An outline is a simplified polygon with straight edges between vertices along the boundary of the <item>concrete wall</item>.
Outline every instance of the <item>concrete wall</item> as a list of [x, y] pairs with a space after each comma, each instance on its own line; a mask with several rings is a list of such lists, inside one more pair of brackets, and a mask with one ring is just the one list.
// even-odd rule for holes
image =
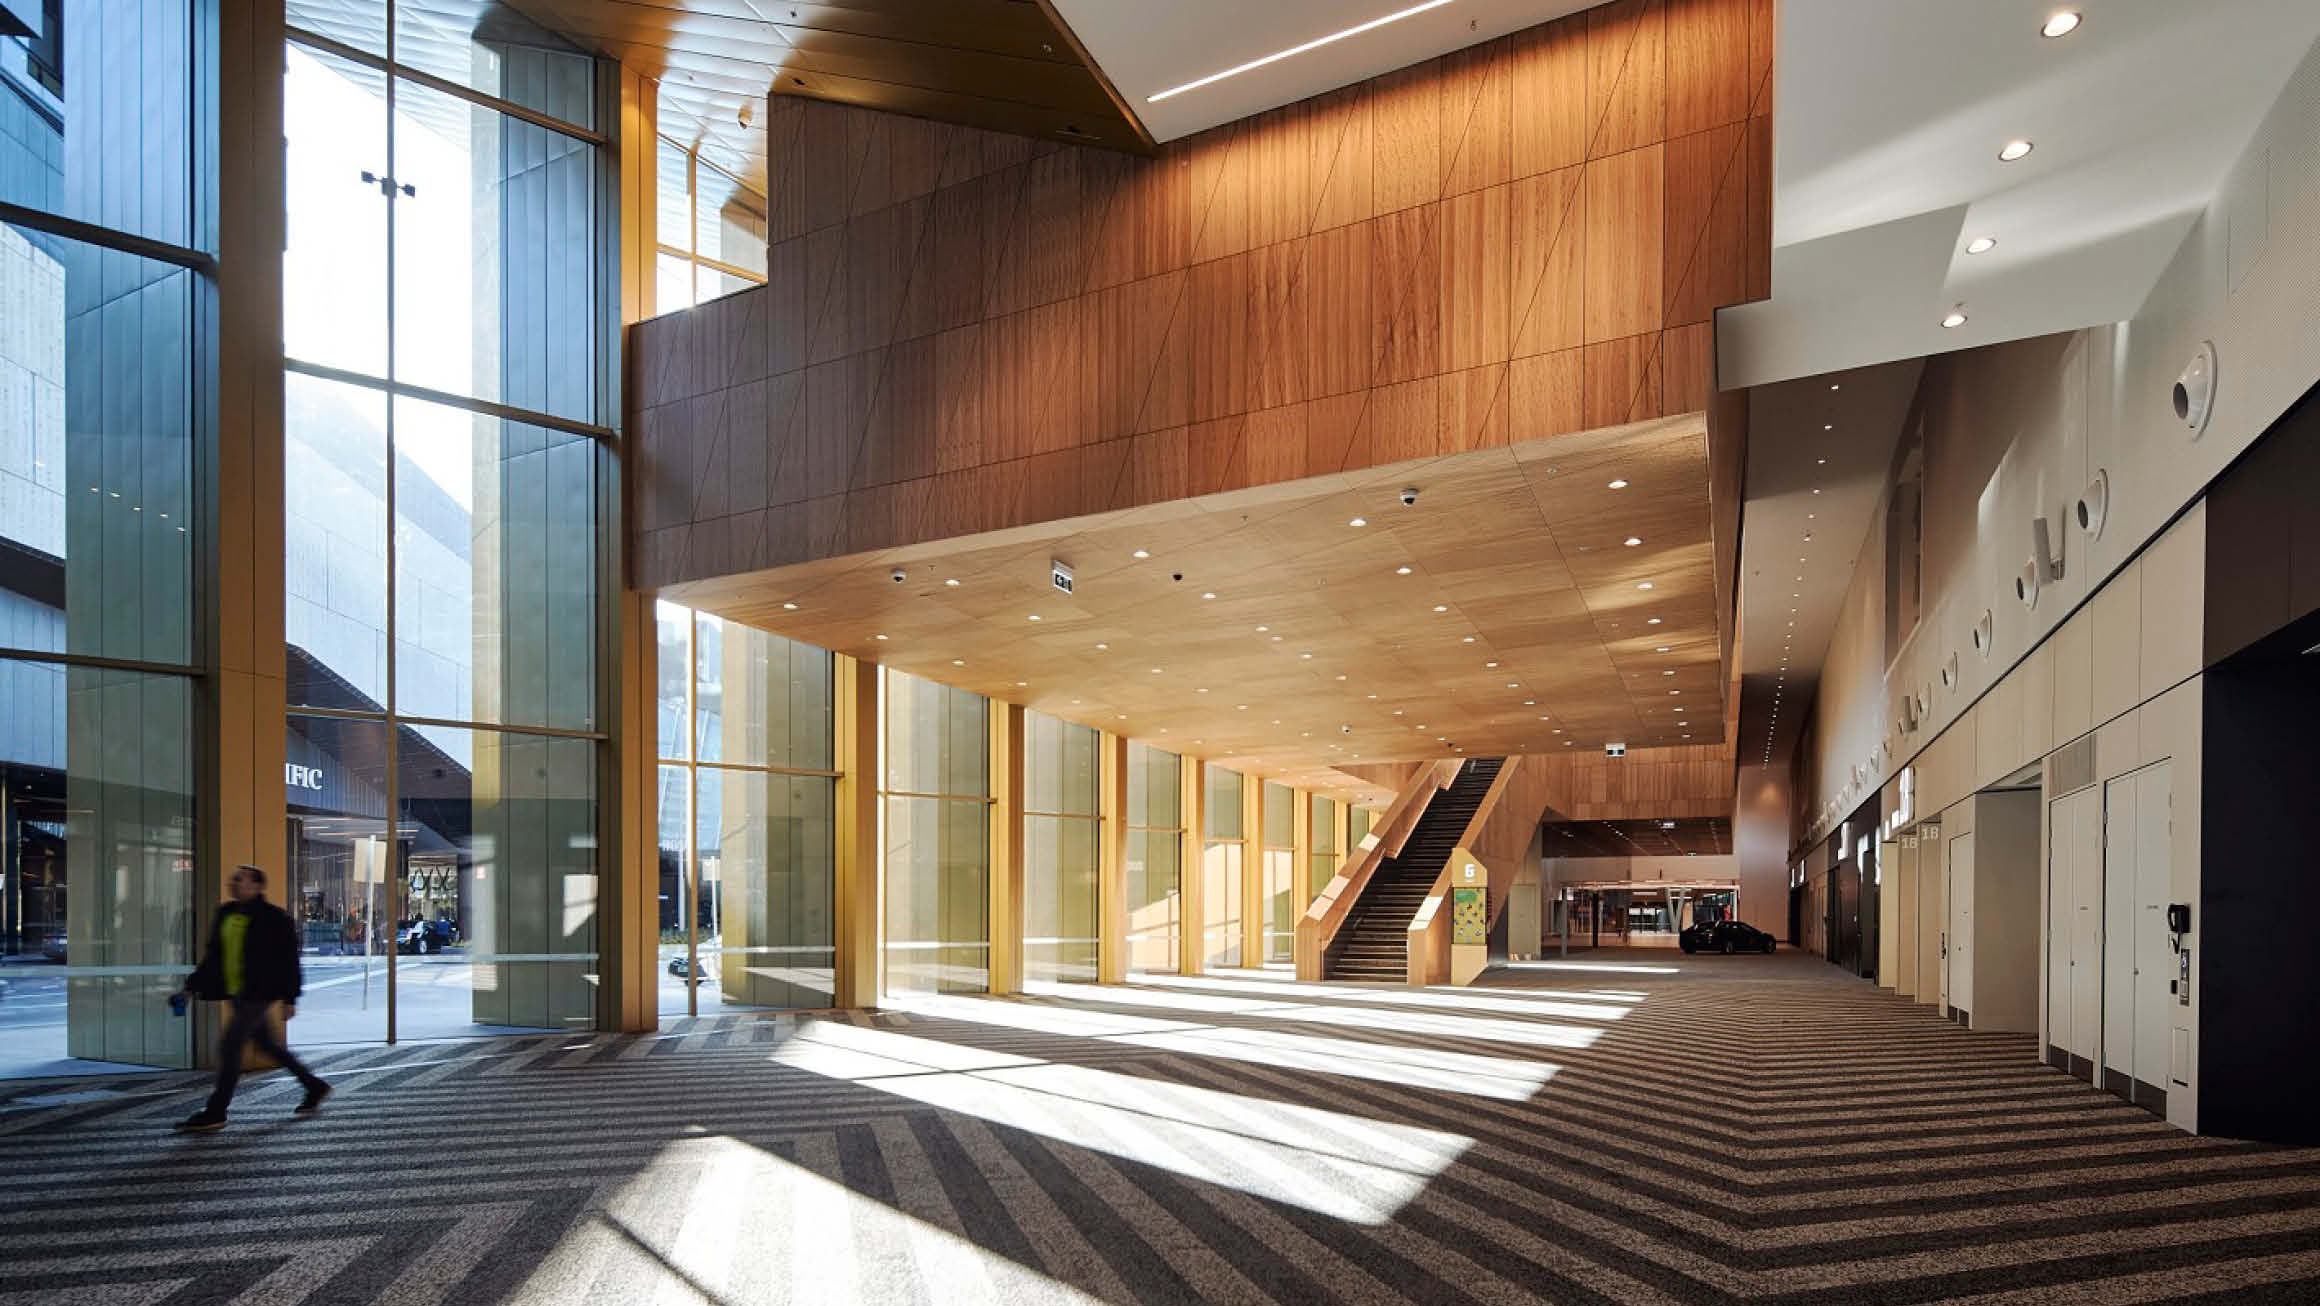
[[1786, 936], [1788, 892], [1787, 852], [1790, 844], [1792, 799], [1789, 769], [1784, 766], [1742, 766], [1739, 771], [1732, 830], [1733, 852], [1739, 883], [1737, 914], [1739, 918], [1777, 935]]

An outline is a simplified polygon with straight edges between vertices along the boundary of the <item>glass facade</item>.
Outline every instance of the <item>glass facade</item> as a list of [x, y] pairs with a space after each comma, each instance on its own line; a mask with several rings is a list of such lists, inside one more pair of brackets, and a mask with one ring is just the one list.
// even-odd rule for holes
[[655, 308], [660, 314], [679, 310], [764, 282], [767, 270], [768, 204], [766, 196], [734, 174], [675, 139], [656, 136], [656, 220], [657, 232]]
[[1309, 872], [1307, 899], [1318, 896], [1336, 874], [1340, 864], [1339, 833], [1341, 807], [1335, 800], [1316, 794], [1310, 797]]
[[1294, 844], [1294, 814], [1295, 792], [1287, 786], [1268, 781], [1261, 788], [1261, 840], [1264, 961], [1281, 962], [1292, 960], [1295, 922], [1303, 904], [1297, 892], [1297, 871]]
[[1027, 710], [1024, 725], [1024, 964], [1026, 977], [1033, 980], [1094, 981], [1097, 977], [1101, 814], [1098, 731]]
[[989, 984], [989, 824], [991, 816], [989, 705], [985, 697], [885, 668], [881, 694], [883, 772], [881, 790], [884, 921], [883, 987], [887, 993], [987, 991]]
[[593, 59], [493, 5], [316, 0], [291, 4], [284, 70], [286, 248], [283, 255], [285, 600], [291, 874], [309, 964], [328, 981], [302, 1009], [301, 1038], [425, 1037], [513, 1028], [594, 1028], [599, 950], [598, 770], [605, 718], [598, 640], [604, 579], [596, 566], [612, 469], [611, 303], [598, 237], [607, 220]]
[[1177, 754], [1132, 741], [1127, 746], [1126, 892], [1128, 965], [1130, 970], [1172, 973], [1180, 969], [1182, 827], [1181, 758]]
[[1244, 866], [1243, 776], [1227, 769], [1211, 766], [1204, 768], [1202, 881], [1203, 929], [1202, 958], [1206, 966], [1235, 967], [1242, 965]]
[[831, 654], [808, 645], [665, 602], [656, 605], [660, 830], [659, 1011], [665, 1016], [695, 1015], [712, 1003], [732, 1007], [827, 1007], [834, 1002], [835, 926], [835, 789]]
[[171, 1016], [163, 999], [189, 967], [196, 928], [197, 615], [207, 595], [192, 566], [209, 526], [195, 504], [213, 433], [196, 396], [204, 395], [215, 139], [199, 113], [214, 85], [214, 18], [202, 6], [78, 0], [65, 4], [15, 3], [0, 30], [0, 198], [23, 214], [0, 225], [0, 997], [0, 1074], [63, 1073], [82, 1060], [169, 1066], [189, 1064], [191, 1022]]

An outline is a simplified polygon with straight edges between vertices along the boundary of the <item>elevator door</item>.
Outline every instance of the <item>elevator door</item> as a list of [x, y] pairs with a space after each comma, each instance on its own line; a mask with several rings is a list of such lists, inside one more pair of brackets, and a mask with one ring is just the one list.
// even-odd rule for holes
[[2102, 790], [2090, 787], [2050, 803], [2050, 859], [2048, 880], [2047, 1005], [2049, 1043], [2078, 1063], [2092, 1064], [2098, 1054], [2101, 1035], [2102, 875]]
[[1974, 837], [1969, 831], [1946, 844], [1948, 860], [1948, 946], [1945, 962], [1947, 973], [1945, 1000], [1948, 1008], [1970, 1014], [1973, 1008], [1973, 987]]
[[[2163, 913], [2171, 891], [2170, 830], [2170, 767], [2162, 762], [2108, 782], [2104, 787], [2103, 881], [2104, 897], [2103, 1065], [2105, 1086], [2143, 1101], [2166, 1084], [2169, 996], [2167, 989], [2169, 953]], [[2136, 1080], [2145, 1087], [2138, 1097]]]

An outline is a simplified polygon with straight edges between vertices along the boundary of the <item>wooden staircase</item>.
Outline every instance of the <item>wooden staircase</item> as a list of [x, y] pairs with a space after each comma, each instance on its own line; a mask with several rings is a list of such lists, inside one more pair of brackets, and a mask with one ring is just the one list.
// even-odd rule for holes
[[1325, 954], [1325, 978], [1377, 982], [1404, 982], [1408, 977], [1408, 929], [1460, 841], [1502, 767], [1503, 758], [1468, 759], [1453, 782], [1430, 800], [1398, 854], [1385, 860], [1371, 876]]

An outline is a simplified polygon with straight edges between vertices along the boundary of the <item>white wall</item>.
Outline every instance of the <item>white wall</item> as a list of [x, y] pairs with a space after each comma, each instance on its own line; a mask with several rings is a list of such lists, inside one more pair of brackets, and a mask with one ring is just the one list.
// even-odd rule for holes
[[[1940, 357], [1930, 362], [1920, 389], [1928, 432], [1924, 618], [1887, 667], [1883, 663], [1883, 512], [1876, 513], [1820, 676], [1813, 725], [1804, 746], [1815, 762], [1804, 838], [1818, 838], [1958, 721], [2113, 576], [2320, 377], [2320, 50], [2308, 55], [2209, 212], [2200, 219], [2132, 322]], [[2157, 690], [2152, 673], [2196, 672], [2198, 619], [2174, 607], [2187, 566], [2195, 570], [2204, 553], [2186, 546], [2146, 570], [2155, 604], [2142, 603], [2142, 584], [2114, 591], [2094, 623], [2071, 637], [2095, 639], [2098, 673], [2085, 729], [2117, 715]], [[2206, 433], [2196, 441], [2176, 423], [2168, 400], [2173, 381], [2202, 338], [2218, 345], [2220, 390]], [[2048, 518], [2066, 567], [2029, 610], [2013, 599], [2012, 580], [2029, 553], [2030, 520]], [[2067, 523], [2070, 504], [2099, 468], [2110, 474], [2110, 517], [2099, 540]], [[1895, 700], [1904, 687], [1929, 697], [1928, 720], [1906, 736], [1894, 730]], [[1994, 639], [1987, 657], [1974, 652], [1969, 634], [1985, 609], [1993, 615]], [[1992, 713], [1980, 728], [1999, 732], [2024, 722], [2020, 712]], [[2027, 727], [2032, 759], [2062, 741]], [[1954, 690], [1941, 687], [1940, 667], [1955, 653], [1961, 674]], [[2083, 691], [2032, 667], [2031, 678], [2069, 696]]]
[[1785, 939], [1789, 890], [1787, 855], [1791, 842], [1792, 791], [1787, 767], [1743, 766], [1739, 768], [1733, 823], [1733, 854], [1739, 885], [1736, 915], [1742, 920]]

